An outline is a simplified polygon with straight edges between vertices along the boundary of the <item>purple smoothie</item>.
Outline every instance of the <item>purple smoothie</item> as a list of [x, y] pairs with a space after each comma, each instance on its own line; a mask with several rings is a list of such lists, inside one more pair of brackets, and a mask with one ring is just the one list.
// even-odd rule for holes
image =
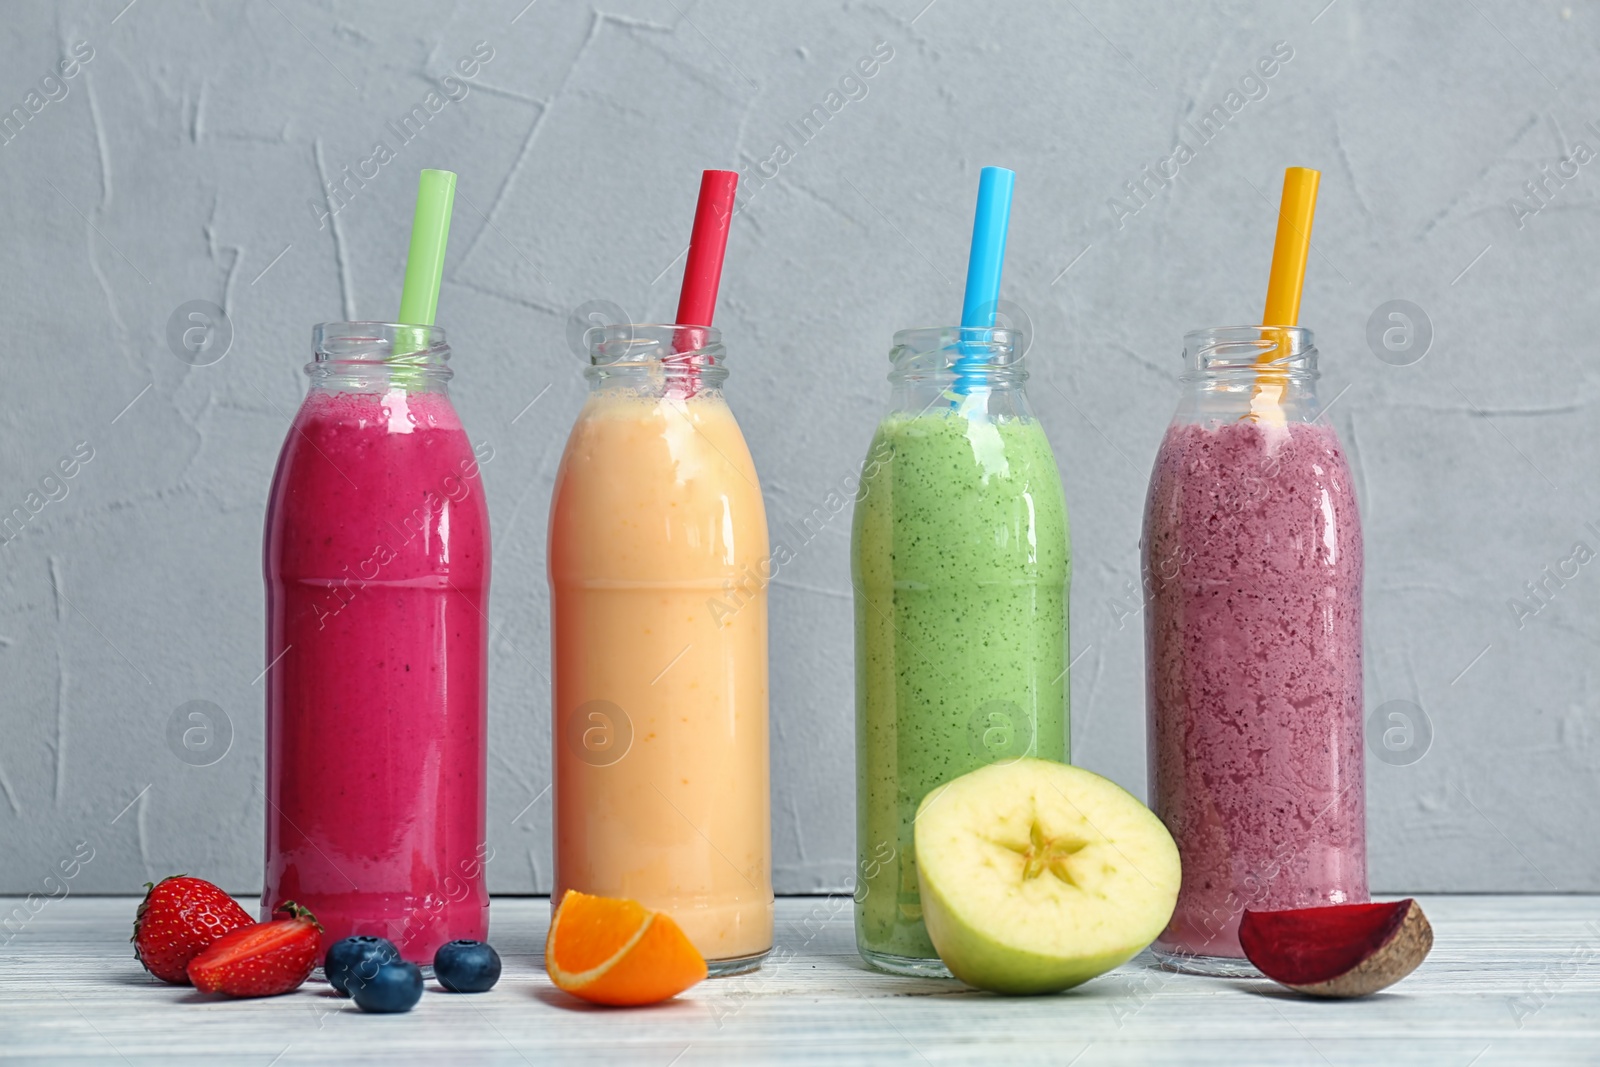
[[1245, 420], [1209, 425], [1178, 422], [1170, 428], [1155, 462], [1144, 521], [1143, 564], [1147, 606], [1149, 767], [1154, 806], [1180, 850], [1184, 877], [1176, 911], [1156, 950], [1181, 955], [1243, 958], [1236, 931], [1244, 908], [1273, 910], [1365, 901], [1367, 897], [1362, 732], [1361, 602], [1363, 555], [1358, 510], [1346, 461], [1335, 431], [1326, 425], [1296, 421], [1278, 429]]

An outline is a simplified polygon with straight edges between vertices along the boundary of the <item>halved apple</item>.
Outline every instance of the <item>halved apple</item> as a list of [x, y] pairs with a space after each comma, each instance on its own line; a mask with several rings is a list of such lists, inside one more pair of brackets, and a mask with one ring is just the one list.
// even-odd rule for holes
[[982, 767], [930, 792], [920, 804], [913, 834], [925, 924], [935, 949], [956, 977], [977, 988], [1008, 994], [1050, 993], [1076, 986], [1129, 960], [1157, 937], [1173, 914], [1181, 878], [1178, 851], [1168, 831], [1153, 813], [1115, 783], [1082, 769], [1050, 761], [1028, 758]]

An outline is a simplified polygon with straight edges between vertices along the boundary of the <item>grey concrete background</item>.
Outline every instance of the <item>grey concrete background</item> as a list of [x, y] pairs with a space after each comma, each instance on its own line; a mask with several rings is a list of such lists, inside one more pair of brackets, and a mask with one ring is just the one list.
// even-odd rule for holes
[[[474, 440], [496, 448], [485, 475], [494, 518], [490, 884], [498, 892], [548, 889], [550, 865], [545, 518], [552, 478], [584, 385], [566, 337], [575, 308], [605, 300], [646, 322], [671, 317], [700, 168], [745, 171], [719, 314], [732, 353], [730, 395], [750, 437], [774, 526], [810, 513], [860, 460], [883, 402], [891, 331], [955, 318], [978, 167], [998, 162], [1019, 172], [1005, 291], [1034, 327], [1032, 398], [1060, 456], [1073, 526], [1073, 726], [1076, 760], [1143, 795], [1144, 714], [1136, 548], [1148, 469], [1174, 404], [1182, 332], [1259, 316], [1282, 167], [1302, 163], [1325, 172], [1302, 320], [1318, 332], [1332, 411], [1356, 469], [1367, 527], [1367, 701], [1394, 733], [1369, 770], [1371, 868], [1381, 891], [1600, 889], [1591, 813], [1600, 802], [1600, 620], [1600, 496], [1594, 489], [1600, 163], [1600, 9], [1574, 0], [1146, 3], [941, 0], [406, 2], [77, 0], [8, 5], [0, 37], [0, 110], [31, 114], [0, 147], [0, 289], [6, 314], [6, 399], [0, 410], [0, 511], [43, 504], [0, 552], [0, 892], [33, 893], [82, 840], [94, 848], [72, 890], [130, 892], [151, 877], [187, 870], [246, 893], [260, 885], [263, 599], [259, 557], [264, 498], [319, 319], [394, 317], [417, 168], [449, 167], [462, 175], [440, 316], [457, 350], [455, 396]], [[852, 648], [846, 511], [809, 544], [772, 590], [774, 842], [781, 891], [841, 888], [852, 870]], [[325, 182], [355, 170], [430, 91], [456, 95], [328, 220]], [[225, 356], [177, 358], [168, 319], [194, 299], [223, 306], [234, 334]], [[191, 700], [221, 708], [232, 741], [185, 763], [167, 740], [172, 717]], [[1369, 319], [1392, 299], [1417, 304], [1432, 340], [1369, 344]], [[94, 53], [73, 78], [40, 84], [81, 41]], [[473, 79], [443, 81], [480, 41], [494, 53]], [[881, 41], [893, 54], [870, 79], [842, 82]], [[82, 443], [93, 455], [68, 479], [40, 483]], [[1194, 152], [1164, 185], [1154, 174], [1181, 138]], [[1293, 52], [1268, 79], [1248, 80], [1275, 46]], [[1226, 121], [1206, 142], [1189, 127], [1217, 107]], [[795, 125], [817, 105], [830, 117], [808, 141]]]

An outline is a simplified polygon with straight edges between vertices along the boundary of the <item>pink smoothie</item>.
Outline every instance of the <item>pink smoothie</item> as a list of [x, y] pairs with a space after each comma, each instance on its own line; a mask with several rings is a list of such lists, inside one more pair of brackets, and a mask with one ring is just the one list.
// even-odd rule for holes
[[1184, 876], [1177, 909], [1156, 949], [1205, 956], [1242, 957], [1236, 930], [1243, 910], [1297, 908], [1366, 900], [1361, 641], [1362, 543], [1356, 502], [1343, 450], [1331, 426], [1294, 422], [1276, 429], [1247, 421], [1213, 426], [1174, 424], [1159, 451], [1147, 502], [1144, 545], [1150, 718], [1149, 766], [1154, 809], [1172, 833], [1180, 851]]
[[268, 609], [266, 878], [262, 912], [289, 898], [310, 907], [325, 928], [324, 946], [355, 933], [386, 935], [413, 962], [429, 963], [437, 946], [454, 938], [485, 938], [489, 901], [484, 882], [487, 603], [489, 550], [486, 507], [473, 451], [447, 396], [437, 393], [365, 394], [312, 390], [287, 437], [271, 491], [264, 554]]

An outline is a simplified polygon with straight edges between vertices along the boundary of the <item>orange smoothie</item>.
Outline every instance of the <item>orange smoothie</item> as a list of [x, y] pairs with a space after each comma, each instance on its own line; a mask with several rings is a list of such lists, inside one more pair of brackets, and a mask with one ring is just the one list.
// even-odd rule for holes
[[766, 953], [772, 946], [766, 577], [770, 576], [767, 526], [756, 474], [738, 423], [713, 382], [691, 390], [654, 390], [601, 376], [573, 430], [556, 481], [550, 524], [549, 563], [553, 616], [556, 903], [567, 889], [632, 899], [670, 914], [709, 962], [743, 960]]

